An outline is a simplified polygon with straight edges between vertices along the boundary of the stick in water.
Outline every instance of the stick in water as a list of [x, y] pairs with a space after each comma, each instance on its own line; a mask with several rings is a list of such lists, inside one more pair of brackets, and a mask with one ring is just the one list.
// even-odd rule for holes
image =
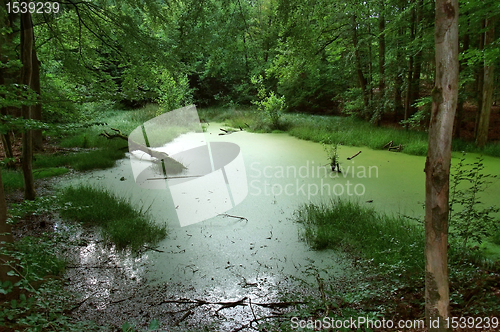
[[352, 156], [347, 158], [347, 160], [350, 160], [354, 158], [359, 155], [362, 151], [361, 150], [359, 151], [355, 154]]

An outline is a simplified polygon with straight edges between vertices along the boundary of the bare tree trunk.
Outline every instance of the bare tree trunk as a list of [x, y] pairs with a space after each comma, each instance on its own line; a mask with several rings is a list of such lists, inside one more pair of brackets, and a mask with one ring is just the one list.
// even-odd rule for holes
[[384, 96], [385, 88], [385, 28], [384, 1], [380, 1], [380, 9], [381, 13], [379, 19], [378, 25], [379, 31], [378, 41], [379, 47], [379, 87], [380, 99], [382, 100]]
[[436, 80], [432, 95], [432, 111], [429, 132], [429, 140], [427, 160], [425, 165], [426, 179], [425, 230], [425, 296], [426, 320], [429, 331], [447, 331], [446, 320], [450, 315], [449, 302], [449, 286], [447, 256], [448, 233], [449, 195], [449, 178], [451, 158], [451, 147], [453, 124], [457, 104], [458, 92], [458, 0], [436, 0], [435, 37]]
[[359, 85], [362, 91], [364, 106], [368, 108], [368, 104], [367, 85], [367, 81], [363, 73], [362, 68], [361, 59], [358, 47], [357, 24], [356, 20], [356, 16], [352, 15], [352, 22], [353, 44], [355, 51], [356, 69], [358, 80]]
[[[486, 144], [488, 137], [489, 124], [492, 102], [492, 98], [494, 79], [494, 65], [485, 60], [484, 67], [484, 73], [481, 108], [479, 110], [479, 118], [476, 135], [476, 144], [478, 147], [482, 147]], [[490, 29], [486, 32], [485, 39], [485, 47], [495, 41], [494, 25], [495, 27], [494, 18], [486, 19], [486, 27]]]
[[398, 114], [400, 114], [401, 110], [404, 110], [402, 98], [402, 90], [403, 80], [400, 65], [403, 60], [400, 48], [401, 44], [400, 42], [403, 36], [403, 32], [402, 28], [398, 28], [398, 34], [396, 46], [396, 67], [397, 65], [395, 81], [394, 99], [395, 109], [394, 108], [395, 116], [395, 121], [399, 120], [398, 119]]
[[[21, 58], [23, 66], [22, 73], [22, 84], [31, 88], [32, 72], [33, 29], [30, 11], [21, 15]], [[26, 200], [34, 200], [36, 196], [34, 186], [34, 181], [32, 171], [32, 159], [33, 153], [32, 130], [27, 130], [23, 133], [22, 146], [22, 165], [24, 181], [24, 195]], [[23, 117], [26, 119], [31, 119], [31, 106], [23, 105], [22, 110]]]
[[[407, 82], [407, 88], [405, 101], [404, 116], [404, 121], [408, 120], [408, 119], [411, 114], [410, 110], [412, 102], [411, 100], [412, 96], [413, 78], [414, 60], [414, 56], [410, 54], [408, 63]], [[412, 43], [415, 39], [415, 26], [416, 16], [415, 9], [411, 10], [410, 34], [410, 40]], [[405, 123], [405, 128], [408, 129], [408, 123]], [[410, 3], [413, 3], [414, 0], [411, 0]]]
[[[416, 37], [418, 41], [418, 45], [419, 49], [414, 58], [414, 67], [412, 79], [412, 85], [411, 92], [410, 105], [413, 105], [420, 97], [420, 80], [422, 64], [423, 59], [422, 55], [423, 33], [423, 28], [422, 24], [423, 16], [423, 0], [417, 0], [417, 4], [416, 31]], [[414, 114], [417, 110], [414, 106], [410, 106], [410, 116]]]
[[[454, 135], [453, 133], [454, 138], [460, 138], [461, 134], [461, 127], [463, 120], [463, 109], [465, 98], [465, 97], [460, 98], [460, 96], [458, 100], [457, 112], [454, 127]], [[468, 33], [464, 35], [462, 53], [466, 52], [468, 50], [470, 42], [469, 34]], [[467, 64], [466, 60], [463, 60], [460, 64], [459, 68], [459, 72], [462, 72]]]
[[[0, 173], [0, 250], [3, 242], [8, 244], [13, 243], [13, 238], [12, 234], [11, 225], [7, 223], [7, 206], [4, 192], [2, 179]], [[4, 265], [6, 261], [11, 261], [11, 258], [4, 255], [0, 255], [0, 281], [3, 282], [9, 281], [13, 284], [19, 281], [19, 276], [9, 276], [7, 273], [13, 269], [9, 265]], [[19, 293], [19, 289], [17, 286], [13, 291], [9, 293], [4, 295], [0, 295], [0, 300], [9, 300], [18, 297]]]
[[[478, 105], [475, 122], [474, 137], [477, 137], [477, 133], [479, 121], [480, 113], [482, 106], [483, 83], [484, 77], [484, 65], [480, 65], [477, 72], [476, 81], [476, 90]], [[485, 40], [485, 33], [481, 33], [479, 36], [479, 44], [478, 49], [483, 52]], [[485, 29], [485, 20], [481, 20], [481, 30]]]
[[[40, 100], [41, 98], [40, 73], [40, 62], [37, 57], [36, 51], [33, 47], [32, 53], [32, 62], [33, 70], [31, 84], [32, 82], [32, 89], [38, 94], [38, 98], [39, 102], [32, 108], [32, 119], [42, 121], [42, 105]], [[43, 138], [41, 129], [33, 130], [33, 148], [37, 151], [43, 151]], [[33, 45], [34, 47], [34, 36], [33, 38]]]

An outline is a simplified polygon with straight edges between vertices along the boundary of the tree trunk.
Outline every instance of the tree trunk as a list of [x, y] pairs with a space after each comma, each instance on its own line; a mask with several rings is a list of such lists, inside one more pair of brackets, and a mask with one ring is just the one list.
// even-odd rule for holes
[[[423, 28], [422, 24], [423, 16], [423, 0], [417, 0], [417, 4], [416, 31], [416, 37], [418, 41], [418, 45], [419, 49], [415, 55], [414, 60], [414, 67], [412, 79], [410, 105], [412, 105], [420, 98], [420, 80], [422, 64], [423, 59], [422, 55], [423, 33]], [[410, 106], [410, 116], [414, 114], [418, 110], [414, 107]]]
[[[22, 73], [22, 83], [24, 86], [31, 87], [32, 71], [33, 29], [30, 11], [21, 15], [21, 58], [23, 66]], [[32, 130], [27, 130], [23, 133], [22, 146], [22, 166], [24, 181], [24, 195], [26, 200], [34, 200], [36, 196], [34, 186], [34, 181], [32, 171], [32, 157], [33, 153]], [[31, 119], [31, 106], [23, 105], [22, 110], [23, 117], [26, 119]]]
[[[476, 81], [476, 91], [478, 107], [476, 115], [475, 125], [474, 132], [474, 137], [477, 137], [477, 133], [480, 114], [482, 107], [483, 82], [484, 78], [484, 65], [480, 65], [477, 72]], [[482, 52], [484, 48], [485, 37], [485, 33], [481, 33], [479, 36], [479, 43], [478, 50]], [[481, 30], [485, 29], [485, 20], [481, 20]]]
[[[413, 76], [414, 62], [414, 56], [410, 54], [408, 63], [407, 82], [407, 88], [405, 102], [404, 117], [404, 121], [408, 120], [411, 113], [410, 109], [412, 104], [411, 97], [412, 99]], [[415, 38], [415, 26], [416, 16], [415, 9], [411, 10], [410, 34], [410, 42], [414, 42]], [[405, 123], [405, 128], [408, 129], [408, 123]], [[414, 1], [412, 0], [409, 2], [411, 3]]]
[[401, 51], [401, 47], [403, 36], [403, 29], [400, 27], [398, 30], [398, 34], [396, 44], [396, 76], [394, 80], [395, 87], [394, 88], [394, 113], [395, 111], [394, 121], [398, 122], [398, 116], [404, 108], [403, 104], [402, 93], [403, 80], [402, 75], [403, 70], [400, 65], [403, 61], [402, 53]]
[[377, 114], [375, 119], [375, 124], [379, 127], [382, 117], [386, 110], [385, 105], [385, 28], [384, 1], [379, 1], [379, 9], [378, 32], [378, 65], [379, 73], [377, 107]]
[[449, 200], [449, 177], [451, 158], [451, 147], [453, 124], [457, 104], [458, 92], [458, 0], [436, 0], [435, 37], [436, 80], [432, 95], [432, 111], [429, 132], [429, 138], [428, 153], [425, 167], [426, 179], [425, 230], [425, 295], [426, 321], [430, 331], [448, 331], [444, 319], [449, 318], [449, 287], [447, 257]]
[[355, 51], [355, 55], [356, 69], [358, 80], [359, 85], [362, 91], [364, 107], [368, 107], [368, 103], [367, 86], [367, 81], [363, 73], [362, 68], [361, 59], [358, 47], [357, 25], [356, 20], [356, 16], [352, 15], [352, 32], [353, 44]]
[[[1, 175], [0, 172], [0, 250], [3, 242], [8, 244], [13, 243], [13, 238], [10, 224], [7, 224], [7, 208]], [[9, 276], [7, 273], [13, 269], [9, 266], [3, 264], [6, 262], [11, 260], [11, 258], [4, 255], [0, 255], [0, 281], [3, 282], [9, 281], [14, 284], [19, 281], [19, 277], [15, 276]], [[0, 295], [0, 300], [9, 300], [17, 297], [19, 289], [17, 287], [14, 291], [5, 295]]]
[[[39, 102], [32, 108], [32, 119], [42, 121], [42, 105], [40, 100], [41, 98], [40, 73], [40, 62], [37, 57], [36, 51], [33, 47], [32, 53], [32, 62], [33, 70], [31, 82], [32, 84], [32, 89], [37, 93]], [[37, 151], [43, 151], [43, 138], [41, 129], [33, 130], [33, 148]], [[33, 45], [34, 47], [34, 36], [33, 38]]]
[[[461, 127], [463, 120], [463, 110], [464, 102], [466, 98], [464, 97], [460, 98], [460, 96], [458, 100], [457, 112], [454, 127], [454, 132], [453, 137], [456, 138], [460, 138], [461, 134]], [[464, 35], [462, 53], [466, 52], [468, 50], [470, 42], [469, 34], [468, 33]], [[463, 60], [460, 64], [459, 68], [459, 72], [462, 72], [467, 64], [467, 60]], [[465, 90], [464, 93], [465, 95]]]
[[384, 96], [385, 88], [385, 15], [383, 14], [384, 10], [384, 1], [380, 1], [380, 9], [381, 13], [379, 19], [378, 25], [379, 31], [378, 41], [379, 47], [379, 86], [380, 100], [383, 100]]
[[[484, 67], [484, 73], [481, 108], [479, 110], [479, 118], [476, 137], [476, 145], [479, 147], [484, 147], [487, 141], [488, 137], [489, 124], [492, 102], [492, 97], [494, 81], [494, 64], [485, 60]], [[493, 42], [495, 38], [494, 27], [495, 25], [494, 18], [486, 19], [486, 27], [490, 29], [486, 32], [485, 39], [485, 47]]]

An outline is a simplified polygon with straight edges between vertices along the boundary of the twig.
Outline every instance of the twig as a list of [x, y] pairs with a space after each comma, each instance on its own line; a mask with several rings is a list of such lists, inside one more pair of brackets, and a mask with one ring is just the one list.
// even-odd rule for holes
[[157, 249], [144, 245], [144, 247], [145, 249], [154, 251], [162, 253], [165, 251]]
[[253, 309], [251, 301], [251, 298], [249, 298], [249, 305], [255, 321], [256, 319], [257, 321], [257, 318]]
[[391, 141], [384, 145], [383, 148], [384, 149], [387, 147], [392, 147], [393, 143], [392, 139]]
[[80, 302], [70, 309], [65, 310], [65, 312], [70, 313], [74, 311], [74, 310], [78, 308], [82, 305], [91, 297], [96, 293], [98, 292], [96, 291], [94, 292], [87, 297], [82, 301]]
[[352, 156], [347, 158], [347, 160], [350, 160], [354, 158], [359, 155], [362, 151], [361, 150], [359, 151], [355, 154]]
[[177, 326], [184, 320], [193, 313], [191, 310], [187, 311], [174, 325], [175, 326]]
[[194, 175], [192, 176], [185, 176], [169, 177], [165, 177], [151, 178], [146, 179], [148, 180], [153, 180], [168, 179], [172, 179], [189, 178], [200, 177], [203, 175]]
[[221, 216], [234, 218], [242, 220], [248, 221], [248, 219], [244, 217], [237, 216], [226, 214], [218, 214]]

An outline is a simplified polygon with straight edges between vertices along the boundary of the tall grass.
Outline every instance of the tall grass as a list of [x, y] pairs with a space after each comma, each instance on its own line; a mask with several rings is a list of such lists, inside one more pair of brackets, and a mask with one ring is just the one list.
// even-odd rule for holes
[[108, 191], [84, 185], [65, 188], [62, 192], [60, 199], [61, 205], [61, 216], [81, 222], [85, 224], [100, 226], [105, 239], [115, 244], [119, 248], [124, 248], [128, 247], [134, 250], [138, 250], [146, 244], [155, 245], [161, 240], [165, 238], [167, 234], [166, 226], [160, 226], [153, 222], [147, 214], [142, 211], [135, 210], [127, 200], [116, 196]]
[[422, 227], [411, 222], [401, 217], [393, 217], [377, 213], [374, 209], [362, 206], [358, 203], [338, 199], [327, 204], [307, 204], [301, 207], [296, 213], [296, 221], [303, 225], [303, 234], [305, 239], [313, 248], [318, 250], [328, 248], [337, 249], [341, 248], [361, 258], [371, 261], [379, 267], [392, 270], [420, 270], [424, 268], [423, 256], [424, 248], [424, 233]]

